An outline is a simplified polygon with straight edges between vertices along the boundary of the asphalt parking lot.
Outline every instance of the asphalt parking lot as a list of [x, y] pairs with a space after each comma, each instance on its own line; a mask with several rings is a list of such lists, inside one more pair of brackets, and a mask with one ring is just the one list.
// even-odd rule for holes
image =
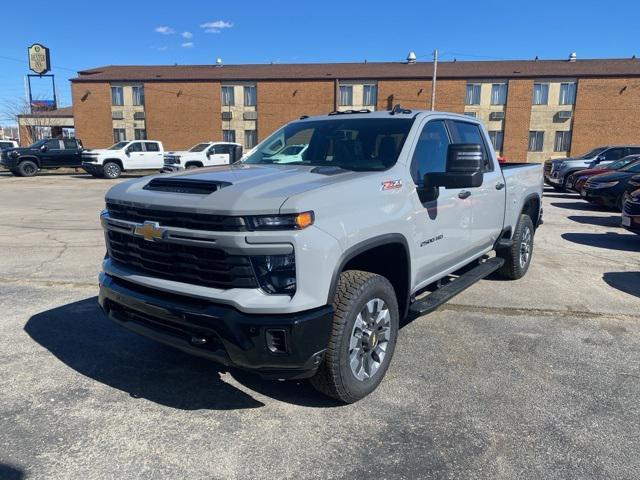
[[96, 278], [105, 247], [98, 219], [104, 193], [113, 182], [80, 175], [51, 174], [19, 179], [0, 172], [0, 404], [0, 478], [227, 478], [464, 478], [627, 479], [640, 477], [640, 237], [619, 228], [619, 214], [589, 206], [576, 196], [545, 192], [545, 222], [536, 236], [534, 259], [528, 275], [517, 283], [486, 278], [432, 314], [409, 321], [403, 326], [390, 370], [378, 391], [355, 405], [342, 406], [320, 396], [305, 382], [272, 382], [220, 367], [142, 338], [110, 324], [98, 310]]

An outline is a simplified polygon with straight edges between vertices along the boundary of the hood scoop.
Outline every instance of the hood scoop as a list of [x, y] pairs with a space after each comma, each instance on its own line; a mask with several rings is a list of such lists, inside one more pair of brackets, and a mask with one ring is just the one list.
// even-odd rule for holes
[[172, 177], [170, 178], [154, 178], [142, 188], [145, 190], [158, 191], [176, 193], [207, 195], [213, 193], [220, 189], [232, 184], [227, 182]]

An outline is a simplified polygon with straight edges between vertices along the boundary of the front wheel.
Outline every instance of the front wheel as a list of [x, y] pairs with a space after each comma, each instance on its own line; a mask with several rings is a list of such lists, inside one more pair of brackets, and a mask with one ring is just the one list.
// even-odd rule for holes
[[346, 271], [341, 274], [334, 299], [334, 313], [331, 338], [322, 364], [311, 382], [316, 389], [325, 394], [346, 403], [356, 402], [375, 390], [382, 380], [389, 366], [394, 352], [399, 326], [399, 314], [396, 296], [393, 287], [387, 279], [379, 275], [362, 271]]
[[498, 271], [500, 275], [507, 279], [514, 280], [522, 278], [527, 272], [533, 255], [533, 242], [535, 230], [531, 218], [527, 215], [521, 214], [513, 236], [513, 242], [510, 248], [497, 251], [497, 255], [505, 260], [504, 264]]
[[37, 175], [38, 167], [36, 163], [30, 160], [26, 160], [19, 163], [17, 169], [19, 176], [26, 177], [31, 177]]
[[103, 167], [103, 174], [105, 178], [112, 179], [116, 179], [121, 175], [122, 171], [121, 167], [117, 163], [113, 162], [106, 162]]

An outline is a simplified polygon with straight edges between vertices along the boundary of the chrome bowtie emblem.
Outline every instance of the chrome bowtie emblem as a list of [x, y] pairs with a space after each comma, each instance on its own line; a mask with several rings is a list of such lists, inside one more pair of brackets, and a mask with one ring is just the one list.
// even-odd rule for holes
[[141, 236], [147, 241], [153, 241], [156, 239], [162, 238], [165, 231], [165, 229], [161, 228], [157, 222], [146, 221], [141, 225], [137, 225], [134, 230], [135, 235]]

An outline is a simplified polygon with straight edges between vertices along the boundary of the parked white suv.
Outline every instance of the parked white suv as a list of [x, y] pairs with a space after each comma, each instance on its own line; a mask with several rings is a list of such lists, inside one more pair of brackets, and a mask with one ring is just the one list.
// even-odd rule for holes
[[18, 148], [18, 146], [19, 146], [17, 142], [12, 140], [0, 140], [0, 151], [9, 149], [14, 148]]
[[164, 164], [164, 152], [162, 143], [158, 141], [146, 140], [137, 140], [135, 141], [121, 141], [106, 149], [97, 149], [87, 150], [82, 153], [82, 168], [95, 177], [102, 177], [112, 179], [118, 178], [123, 171], [160, 170]]
[[236, 143], [208, 141], [196, 144], [188, 150], [167, 152], [164, 156], [164, 166], [163, 171], [171, 171], [212, 166], [227, 165], [242, 158], [242, 146]]

